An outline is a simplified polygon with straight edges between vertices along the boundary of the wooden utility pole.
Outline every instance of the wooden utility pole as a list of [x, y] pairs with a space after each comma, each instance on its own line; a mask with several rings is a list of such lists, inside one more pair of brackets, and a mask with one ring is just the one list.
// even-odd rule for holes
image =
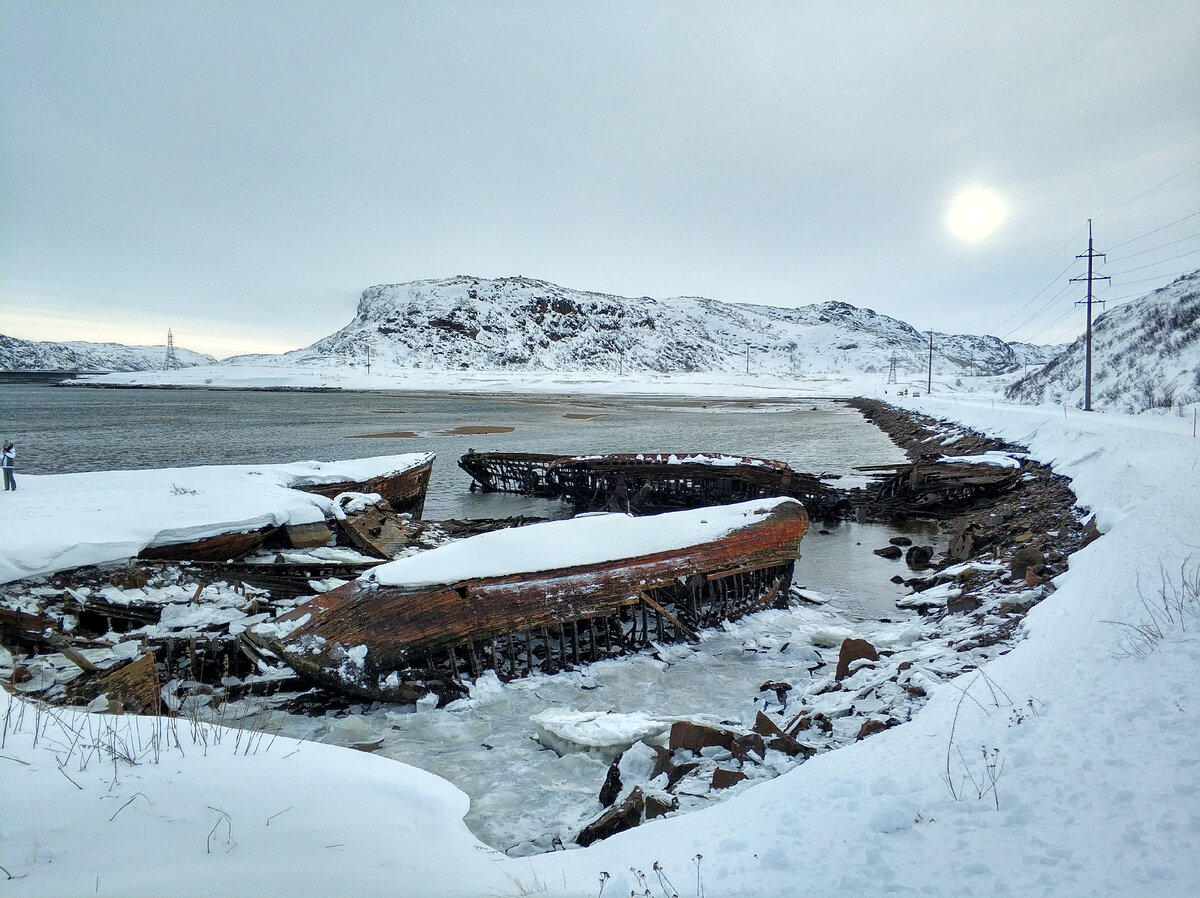
[[746, 373], [749, 374], [750, 368], [750, 341], [746, 341]]
[[928, 368], [927, 391], [927, 395], [931, 393], [932, 377], [933, 344], [933, 339], [934, 333], [931, 329], [929, 333], [929, 353]]
[[1092, 308], [1093, 302], [1104, 302], [1093, 299], [1093, 280], [1109, 280], [1107, 276], [1094, 275], [1093, 259], [1097, 258], [1104, 259], [1106, 254], [1093, 252], [1092, 220], [1088, 219], [1089, 236], [1087, 253], [1075, 256], [1078, 258], [1087, 258], [1088, 265], [1086, 278], [1082, 277], [1071, 278], [1071, 283], [1086, 280], [1087, 284], [1087, 295], [1085, 301], [1076, 303], [1078, 305], [1086, 303], [1085, 359], [1085, 390], [1084, 411], [1091, 411], [1092, 363]]

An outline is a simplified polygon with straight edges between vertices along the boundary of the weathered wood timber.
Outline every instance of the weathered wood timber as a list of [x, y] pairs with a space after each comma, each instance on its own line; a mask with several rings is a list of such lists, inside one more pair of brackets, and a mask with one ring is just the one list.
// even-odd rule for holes
[[[652, 642], [695, 638], [694, 630], [786, 602], [798, 546], [809, 522], [802, 504], [785, 498], [748, 503], [728, 510], [705, 509], [654, 520], [662, 533], [686, 532], [724, 513], [709, 535], [696, 542], [621, 557], [514, 572], [452, 578], [447, 582], [388, 585], [390, 564], [300, 606], [250, 636], [285, 659], [299, 675], [348, 694], [382, 700], [411, 701], [432, 690], [445, 697], [463, 691], [463, 682], [490, 668], [506, 679], [528, 674], [535, 668], [550, 672], [644, 647]], [[605, 526], [615, 533], [636, 519], [613, 515], [597, 526], [595, 517], [504, 530], [507, 549], [524, 543], [527, 553], [548, 542], [542, 528], [555, 527], [554, 540], [563, 541], [565, 532]], [[472, 543], [499, 534], [486, 534], [448, 546], [459, 560], [489, 553], [488, 543], [475, 552]], [[421, 556], [428, 569], [437, 569], [436, 549]]]
[[1016, 485], [1023, 475], [1022, 467], [929, 458], [902, 465], [874, 466], [861, 467], [856, 470], [871, 474], [878, 482], [859, 503], [866, 517], [876, 520], [893, 520], [914, 517], [944, 519], [952, 517], [966, 509], [983, 507]]
[[160, 560], [225, 561], [239, 559], [261, 547], [278, 528], [273, 525], [245, 532], [227, 533], [192, 541], [146, 547], [136, 556], [141, 559]]
[[749, 457], [699, 453], [686, 454], [632, 453], [585, 456], [563, 456], [531, 453], [471, 452], [461, 457], [458, 463], [485, 492], [509, 492], [568, 501], [580, 509], [622, 511], [638, 514], [738, 503], [765, 497], [785, 496], [800, 500], [814, 517], [834, 516], [843, 502], [840, 492], [813, 475], [795, 471], [782, 461]]
[[333, 498], [343, 492], [377, 493], [383, 497], [397, 514], [407, 513], [418, 519], [422, 516], [434, 459], [430, 453], [424, 461], [407, 469], [373, 477], [363, 481], [345, 481], [323, 484], [310, 484], [295, 487], [304, 491]]
[[387, 501], [383, 501], [346, 514], [344, 518], [338, 520], [339, 529], [356, 548], [368, 555], [390, 560], [402, 549], [412, 544], [412, 533], [406, 521], [398, 516]]

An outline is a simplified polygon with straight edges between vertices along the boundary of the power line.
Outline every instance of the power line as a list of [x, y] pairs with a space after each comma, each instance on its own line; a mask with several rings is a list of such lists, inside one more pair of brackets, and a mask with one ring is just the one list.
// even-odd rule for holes
[[1190, 255], [1200, 253], [1200, 248], [1166, 259], [1140, 266], [1120, 272], [1115, 272], [1111, 277], [1118, 277], [1130, 273], [1150, 268], [1183, 258]]
[[1200, 166], [1200, 160], [1179, 172], [1169, 177], [1134, 197], [1096, 216], [1097, 219], [1104, 217], [1111, 213], [1131, 204], [1179, 177], [1187, 173]]
[[1116, 249], [1129, 244], [1187, 220], [1200, 215], [1200, 209], [1172, 222], [1154, 229], [1113, 246], [1112, 249]]
[[[998, 329], [1002, 327], [1009, 321], [1033, 303], [1047, 290], [1055, 284], [1063, 275], [1067, 273], [1074, 264], [1073, 260], [1061, 271], [1044, 287], [1028, 301], [1014, 312], [1000, 322], [996, 327]], [[1062, 250], [1055, 254], [1056, 257]], [[1075, 240], [1073, 235], [1072, 240]]]
[[[1020, 292], [1031, 282], [1056, 258], [1070, 245], [1072, 244], [1082, 231], [1082, 226], [1024, 282], [1010, 294], [1007, 301]], [[1057, 275], [1044, 287], [1027, 302], [996, 325], [997, 330], [1029, 306], [1070, 268], [1073, 263], [1072, 261], [1064, 270]]]
[[1198, 237], [1200, 237], [1200, 233], [1196, 233], [1179, 239], [1144, 250], [1129, 254], [1113, 261], [1123, 261], [1161, 249], [1176, 245]]
[[1007, 340], [1018, 331], [1036, 319], [1044, 312], [1060, 299], [1070, 288], [1069, 280], [1065, 285], [1040, 308], [1034, 313], [1019, 324], [1001, 338]]

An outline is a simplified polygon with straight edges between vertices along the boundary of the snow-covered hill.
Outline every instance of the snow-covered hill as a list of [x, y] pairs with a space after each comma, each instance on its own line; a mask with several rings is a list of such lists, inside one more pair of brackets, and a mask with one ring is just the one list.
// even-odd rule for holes
[[[168, 349], [166, 345], [152, 346], [130, 346], [112, 343], [70, 342], [36, 342], [0, 335], [0, 371], [109, 371], [120, 372], [158, 370], [165, 368]], [[214, 357], [175, 347], [175, 356], [180, 366], [187, 367], [212, 364], [216, 361]]]
[[[797, 308], [725, 303], [695, 296], [669, 299], [629, 298], [575, 290], [528, 278], [489, 279], [462, 276], [372, 287], [363, 292], [355, 318], [347, 326], [307, 348], [273, 358], [277, 361], [302, 364], [335, 357], [364, 363], [369, 352], [373, 363], [409, 368], [533, 371], [649, 371], [663, 373], [718, 371], [794, 374], [887, 372], [894, 357], [898, 374], [925, 372], [928, 363], [929, 337], [905, 322], [837, 301]], [[1042, 364], [1059, 348], [1009, 344], [990, 336], [934, 334], [934, 371], [940, 375], [995, 374], [1013, 371], [1025, 363]], [[237, 364], [262, 364], [268, 357], [244, 356], [229, 360]]]
[[[1092, 409], [1137, 413], [1153, 408], [1168, 408], [1200, 402], [1200, 269], [1136, 300], [1104, 312], [1093, 322], [1092, 381]], [[1058, 358], [1007, 388], [1007, 398], [1026, 403], [1065, 403], [1080, 407], [1084, 405], [1085, 343], [1082, 335]]]

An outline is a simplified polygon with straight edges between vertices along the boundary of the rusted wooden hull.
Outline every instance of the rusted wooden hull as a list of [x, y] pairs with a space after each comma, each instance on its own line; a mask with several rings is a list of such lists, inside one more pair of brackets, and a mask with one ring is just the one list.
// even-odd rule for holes
[[872, 474], [879, 481], [869, 492], [869, 499], [860, 503], [868, 518], [880, 520], [902, 519], [907, 517], [948, 518], [968, 507], [985, 506], [1016, 485], [1024, 474], [1021, 468], [936, 460], [924, 460], [902, 465], [860, 467], [858, 470]]
[[844, 502], [840, 493], [812, 475], [795, 471], [782, 461], [744, 457], [721, 457], [718, 464], [702, 454], [613, 454], [594, 456], [563, 456], [529, 453], [472, 452], [461, 457], [458, 463], [485, 492], [497, 491], [560, 499], [589, 510], [613, 510], [650, 514], [673, 510], [740, 503], [761, 498], [787, 496], [803, 502], [810, 513], [824, 517], [834, 514]]
[[246, 532], [222, 534], [208, 538], [184, 543], [147, 547], [140, 552], [138, 557], [143, 559], [216, 562], [221, 562], [239, 559], [259, 548], [278, 528], [271, 526]]
[[786, 600], [799, 542], [808, 527], [808, 515], [799, 503], [778, 501], [772, 511], [714, 541], [610, 562], [458, 582], [418, 589], [381, 586], [362, 578], [300, 606], [280, 620], [303, 622], [285, 637], [265, 639], [265, 644], [307, 678], [355, 696], [408, 702], [432, 688], [459, 683], [490, 668], [509, 678], [539, 669], [554, 670], [644, 647], [652, 641], [694, 638], [694, 631]]
[[422, 516], [434, 459], [430, 458], [427, 462], [404, 471], [378, 476], [362, 481], [343, 481], [334, 483], [302, 486], [298, 488], [308, 492], [332, 498], [343, 492], [379, 493], [388, 502], [397, 514], [407, 513], [418, 519]]

